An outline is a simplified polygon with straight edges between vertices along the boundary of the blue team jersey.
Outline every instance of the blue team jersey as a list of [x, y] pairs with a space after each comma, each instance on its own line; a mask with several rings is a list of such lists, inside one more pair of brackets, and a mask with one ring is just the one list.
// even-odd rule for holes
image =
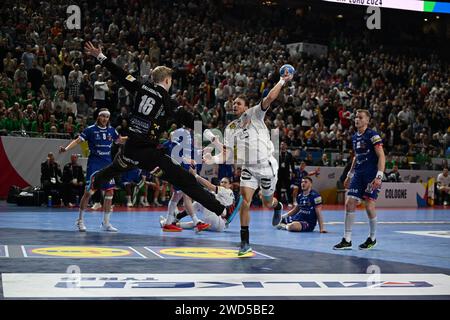
[[101, 128], [95, 124], [88, 127], [80, 134], [80, 138], [84, 141], [88, 142], [90, 152], [88, 160], [90, 162], [111, 163], [111, 147], [113, 142], [118, 139], [119, 135], [117, 131], [113, 127], [109, 126], [105, 128]]
[[317, 222], [317, 217], [315, 208], [322, 205], [322, 199], [321, 195], [317, 192], [312, 190], [307, 196], [302, 191], [297, 197], [297, 204], [298, 211], [292, 218], [293, 221], [306, 221], [313, 229]]
[[355, 165], [355, 173], [366, 173], [371, 174], [377, 171], [378, 157], [375, 152], [375, 146], [382, 145], [382, 139], [378, 133], [370, 129], [366, 129], [363, 134], [355, 133], [352, 138], [353, 149], [355, 153], [356, 160]]
[[305, 170], [300, 170], [300, 168], [295, 168], [294, 173], [294, 177], [292, 183], [300, 188], [301, 188], [301, 182], [304, 177], [308, 176], [308, 172]]

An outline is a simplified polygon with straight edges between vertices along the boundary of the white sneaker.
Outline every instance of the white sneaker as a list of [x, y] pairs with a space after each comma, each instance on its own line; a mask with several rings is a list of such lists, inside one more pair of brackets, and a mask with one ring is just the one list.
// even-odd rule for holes
[[93, 210], [97, 210], [102, 208], [102, 204], [98, 202], [94, 203], [94, 204], [91, 209]]
[[106, 225], [102, 222], [102, 230], [108, 232], [118, 232], [118, 229], [117, 229], [110, 224], [110, 223]]
[[82, 219], [77, 219], [76, 223], [77, 229], [78, 227], [79, 232], [86, 232], [87, 229]]
[[133, 207], [133, 203], [131, 202], [127, 202], [127, 207]]
[[162, 206], [161, 202], [160, 204], [157, 200], [153, 202], [154, 206], [161, 207]]

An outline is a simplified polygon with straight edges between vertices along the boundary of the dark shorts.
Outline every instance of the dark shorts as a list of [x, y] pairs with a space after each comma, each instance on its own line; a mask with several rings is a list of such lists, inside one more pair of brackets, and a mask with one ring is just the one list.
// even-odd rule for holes
[[287, 218], [287, 222], [288, 224], [293, 222], [297, 222], [301, 224], [301, 232], [310, 232], [314, 231], [315, 227], [315, 224], [313, 225], [305, 221], [301, 220], [299, 220], [295, 219], [295, 215], [294, 217], [289, 217]]
[[[87, 180], [86, 189], [89, 189], [89, 182], [92, 175], [93, 174], [98, 171], [110, 164], [106, 163], [98, 163], [92, 162], [87, 164], [86, 178]], [[109, 183], [102, 184], [100, 189], [103, 190], [109, 190], [114, 189], [115, 185], [115, 182], [113, 178]]]
[[370, 185], [374, 178], [375, 178], [377, 171], [366, 174], [367, 173], [355, 173], [351, 180], [349, 190], [347, 196], [355, 198], [362, 200], [376, 200], [378, 196], [380, 189], [372, 189]]

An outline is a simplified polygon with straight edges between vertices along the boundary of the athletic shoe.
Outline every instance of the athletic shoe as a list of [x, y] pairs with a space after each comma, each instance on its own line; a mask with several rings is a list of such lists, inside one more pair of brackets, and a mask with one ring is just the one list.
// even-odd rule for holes
[[341, 242], [333, 247], [333, 250], [351, 250], [352, 248], [352, 241], [348, 242], [344, 239], [346, 238], [342, 238]]
[[154, 201], [152, 205], [158, 207], [164, 206], [162, 204], [157, 201]]
[[76, 223], [77, 229], [78, 227], [79, 232], [86, 232], [87, 229], [82, 219], [77, 219]]
[[243, 201], [243, 197], [241, 196], [240, 196], [237, 204], [235, 206], [234, 204], [226, 208], [226, 212], [225, 219], [227, 221], [226, 224], [230, 224], [236, 215], [239, 211]]
[[125, 206], [129, 207], [133, 207], [133, 203], [131, 201], [127, 202], [127, 205]]
[[281, 214], [283, 210], [283, 205], [280, 201], [279, 203], [281, 206], [282, 207], [278, 210], [274, 209], [273, 217], [272, 221], [272, 225], [274, 226], [278, 226], [276, 225], [280, 224], [282, 218]]
[[198, 222], [196, 226], [194, 228], [195, 232], [198, 233], [209, 228], [210, 226], [210, 224], [201, 222]]
[[93, 210], [97, 210], [102, 208], [102, 204], [98, 202], [94, 203], [94, 204], [91, 209]]
[[165, 232], [181, 232], [183, 229], [173, 224], [167, 224], [163, 226], [162, 231]]
[[276, 226], [277, 229], [280, 230], [286, 230], [286, 226], [287, 226], [286, 224], [281, 222], [281, 223]]
[[103, 222], [101, 226], [103, 231], [110, 232], [118, 232], [118, 229], [117, 229], [110, 224], [110, 223], [106, 225]]
[[374, 240], [372, 240], [369, 236], [366, 241], [363, 244], [359, 245], [359, 249], [362, 250], [366, 250], [374, 248], [376, 245], [376, 239]]
[[140, 204], [144, 207], [149, 207], [150, 205], [148, 201], [149, 200], [144, 199], [146, 200], [140, 202]]
[[248, 253], [252, 252], [252, 249], [248, 243], [242, 242], [241, 243], [240, 248], [238, 254], [238, 256], [242, 256]]

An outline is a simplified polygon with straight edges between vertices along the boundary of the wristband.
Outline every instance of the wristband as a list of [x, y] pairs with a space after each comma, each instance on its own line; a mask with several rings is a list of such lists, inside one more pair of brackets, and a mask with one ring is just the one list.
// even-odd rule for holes
[[103, 53], [101, 53], [97, 56], [97, 60], [101, 63], [107, 58]]
[[376, 179], [382, 179], [384, 175], [383, 171], [378, 171], [376, 175]]
[[281, 78], [278, 83], [282, 84], [280, 85], [283, 86], [284, 85], [286, 81], [285, 80]]

